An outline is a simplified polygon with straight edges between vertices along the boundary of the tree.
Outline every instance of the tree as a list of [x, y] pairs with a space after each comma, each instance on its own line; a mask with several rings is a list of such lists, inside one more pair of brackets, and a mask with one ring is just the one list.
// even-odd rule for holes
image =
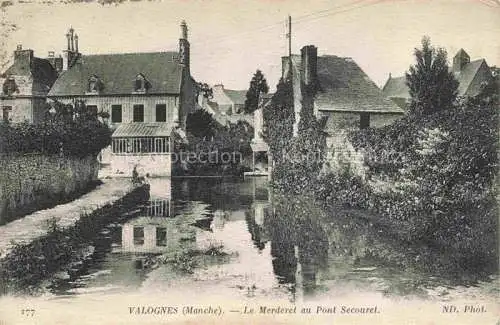
[[293, 93], [291, 81], [280, 79], [276, 92], [273, 96], [270, 105], [264, 106], [263, 111], [264, 126], [263, 135], [264, 140], [268, 143], [272, 155], [277, 164], [281, 161], [282, 155], [289, 146], [293, 133], [293, 127], [295, 116], [293, 102]]
[[186, 124], [186, 130], [194, 136], [200, 138], [205, 138], [203, 137], [209, 138], [215, 135], [216, 123], [211, 114], [203, 109], [200, 109], [190, 114], [188, 114]]
[[267, 82], [264, 76], [260, 70], [257, 70], [250, 82], [250, 86], [246, 94], [246, 98], [245, 102], [244, 111], [247, 113], [251, 113], [258, 108], [259, 100], [260, 93], [268, 93], [269, 89]]
[[406, 73], [406, 83], [409, 88], [409, 92], [411, 97], [410, 108], [410, 113], [416, 115], [427, 115], [437, 111], [444, 110], [452, 107], [453, 103], [457, 96], [458, 82], [450, 71], [447, 62], [447, 52], [442, 48], [432, 48], [429, 37], [423, 37], [422, 42], [422, 49], [415, 49], [416, 64], [411, 66], [408, 73]]
[[206, 83], [199, 82], [197, 85], [198, 94], [202, 94], [204, 98], [208, 99], [212, 99], [213, 97], [213, 89]]

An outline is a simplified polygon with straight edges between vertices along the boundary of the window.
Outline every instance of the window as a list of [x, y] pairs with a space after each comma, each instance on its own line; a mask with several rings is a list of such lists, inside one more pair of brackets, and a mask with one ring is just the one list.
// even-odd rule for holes
[[157, 227], [156, 230], [156, 246], [166, 246], [167, 244], [167, 229], [163, 227]]
[[92, 116], [97, 117], [98, 109], [96, 105], [87, 105], [87, 110], [90, 116]]
[[88, 81], [88, 92], [91, 93], [98, 93], [102, 90], [103, 86], [103, 85], [100, 79], [95, 75], [94, 75], [90, 77]]
[[133, 108], [133, 122], [144, 122], [144, 105], [134, 105]]
[[5, 81], [3, 85], [3, 94], [7, 96], [11, 96], [14, 92], [18, 91], [18, 90], [17, 86], [13, 77], [8, 77]]
[[122, 121], [122, 105], [112, 105], [111, 110], [111, 122], [114, 123], [121, 123]]
[[147, 216], [151, 216], [166, 217], [170, 216], [169, 205], [170, 207], [170, 201], [168, 200], [162, 200], [156, 199], [158, 200], [151, 200], [149, 205], [147, 208]]
[[361, 113], [360, 118], [360, 129], [364, 129], [369, 127], [370, 125], [370, 117], [369, 113]]
[[135, 92], [146, 92], [149, 88], [149, 83], [145, 77], [141, 74], [139, 74], [138, 76], [137, 74], [134, 84], [134, 88]]
[[156, 122], [166, 122], [166, 104], [157, 104], [156, 107]]
[[170, 153], [169, 141], [170, 141], [169, 137], [135, 137], [133, 138], [113, 138], [112, 143], [112, 149], [113, 153], [118, 154], [134, 154], [157, 153]]
[[133, 239], [134, 245], [143, 245], [144, 243], [144, 227], [134, 227], [133, 230]]
[[2, 112], [3, 121], [5, 122], [9, 122], [9, 114], [12, 109], [10, 106], [4, 106]]

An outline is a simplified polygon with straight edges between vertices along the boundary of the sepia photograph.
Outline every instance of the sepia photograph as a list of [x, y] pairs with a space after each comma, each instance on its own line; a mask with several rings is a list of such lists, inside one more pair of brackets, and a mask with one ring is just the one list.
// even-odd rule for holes
[[245, 324], [351, 324], [500, 325], [499, 224], [500, 0], [128, 0], [0, 0], [0, 325]]

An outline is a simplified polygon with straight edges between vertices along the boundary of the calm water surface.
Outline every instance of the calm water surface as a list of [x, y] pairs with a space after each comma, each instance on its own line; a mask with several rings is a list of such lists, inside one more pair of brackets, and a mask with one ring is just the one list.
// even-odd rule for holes
[[[495, 268], [486, 268], [481, 273], [464, 266], [469, 262], [453, 257], [451, 252], [443, 253], [442, 249], [423, 247], [400, 242], [394, 235], [362, 218], [363, 211], [339, 211], [326, 213], [308, 198], [284, 197], [271, 193], [265, 178], [237, 179], [192, 178], [188, 179], [152, 179], [150, 201], [137, 207], [134, 216], [120, 223], [111, 224], [100, 230], [95, 240], [95, 254], [86, 267], [67, 278], [55, 281], [49, 290], [57, 296], [73, 297], [103, 293], [132, 293], [189, 292], [201, 295], [205, 292], [222, 292], [231, 297], [285, 299], [292, 302], [354, 292], [382, 294], [388, 296], [445, 300], [455, 297], [480, 299], [498, 296]], [[161, 257], [170, 256], [189, 250], [205, 250], [211, 247], [219, 247], [228, 255], [222, 256], [206, 256], [188, 271], [177, 268], [171, 263], [163, 263]], [[482, 261], [487, 265], [494, 265], [496, 261]]]

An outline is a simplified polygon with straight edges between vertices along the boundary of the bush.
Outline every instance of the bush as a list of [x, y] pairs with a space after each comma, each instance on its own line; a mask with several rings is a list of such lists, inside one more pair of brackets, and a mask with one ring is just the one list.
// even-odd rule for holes
[[[97, 116], [81, 114], [73, 118], [74, 110], [72, 105], [68, 105], [56, 104], [60, 113], [56, 113], [54, 117], [37, 124], [28, 123], [28, 122], [16, 124], [0, 124], [0, 153], [38, 153], [50, 155], [57, 154], [63, 154], [68, 156], [81, 158], [91, 155], [96, 155], [104, 148], [110, 145], [112, 131], [105, 124], [98, 120]], [[85, 105], [82, 103], [75, 104], [79, 111], [85, 111]]]

